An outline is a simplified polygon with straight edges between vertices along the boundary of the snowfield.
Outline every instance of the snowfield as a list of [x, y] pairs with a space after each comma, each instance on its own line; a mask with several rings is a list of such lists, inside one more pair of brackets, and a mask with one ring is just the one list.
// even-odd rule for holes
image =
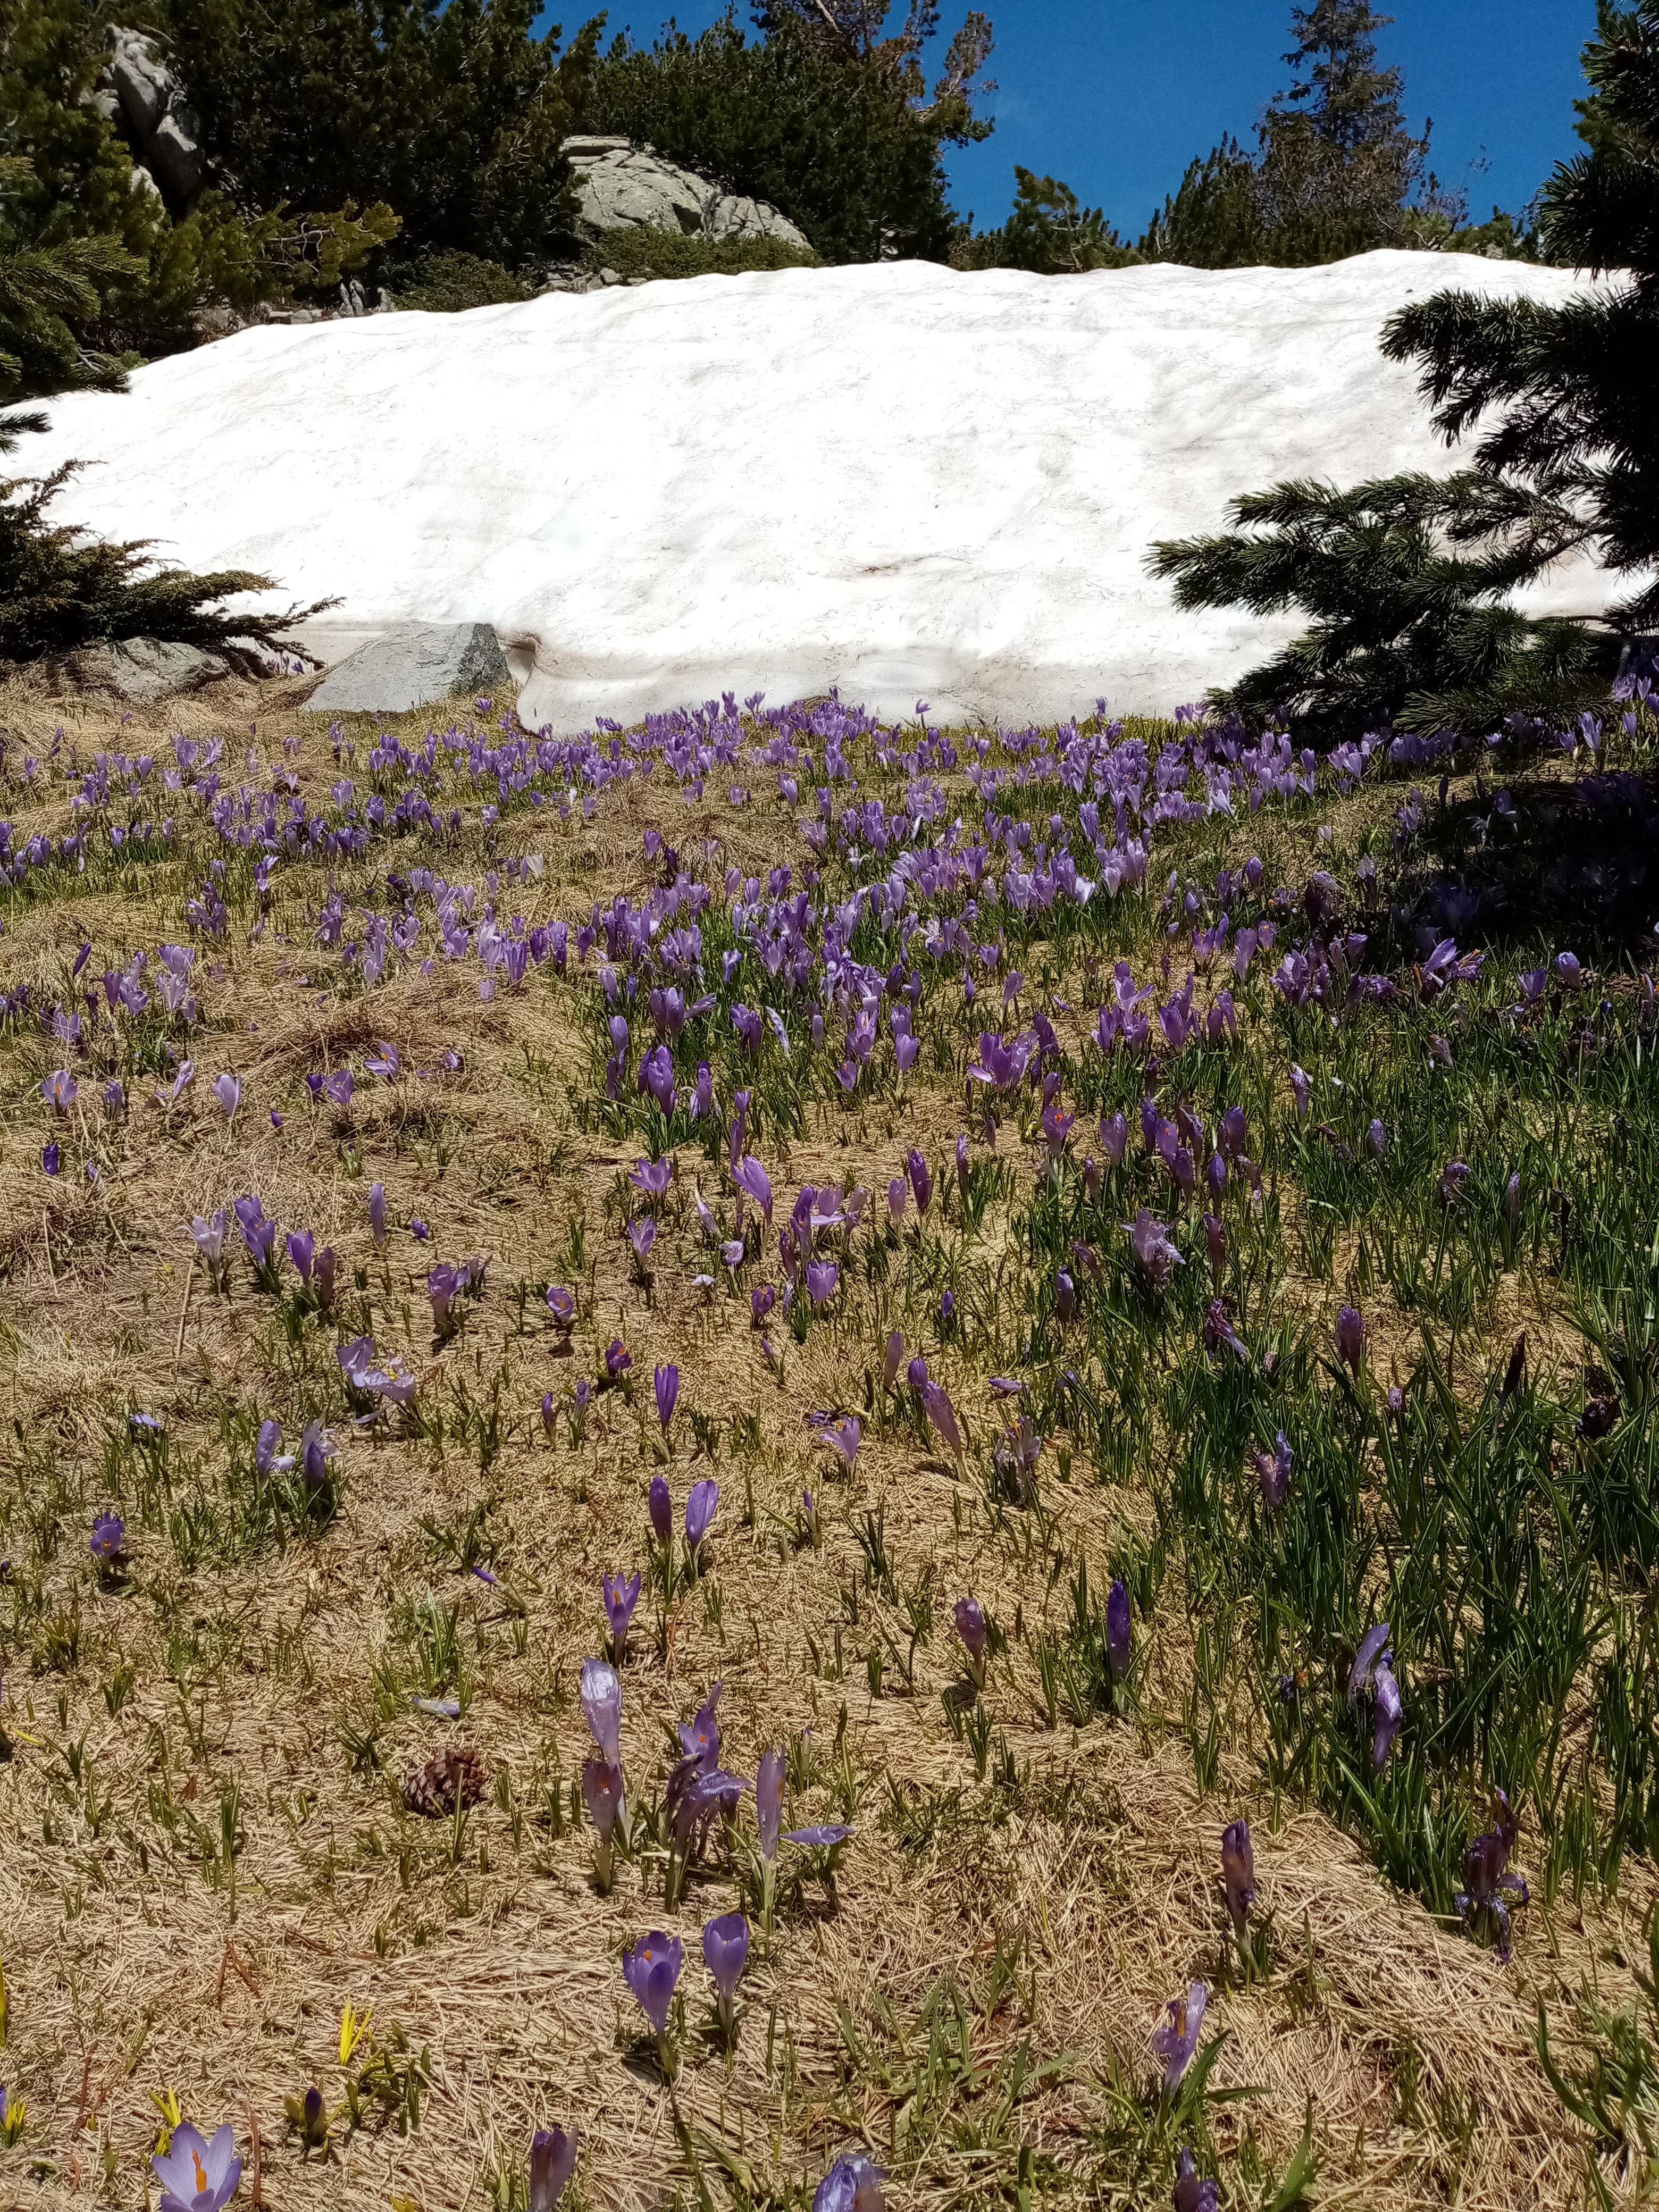
[[[1211, 272], [1164, 266], [1058, 279], [902, 264], [655, 283], [445, 315], [411, 313], [252, 330], [137, 372], [126, 395], [73, 394], [52, 403], [52, 430], [27, 446], [31, 473], [75, 457], [88, 465], [60, 501], [60, 516], [199, 568], [254, 568], [295, 599], [342, 601], [310, 637], [327, 659], [398, 621], [491, 621], [522, 678], [521, 719], [562, 732], [733, 690], [785, 700], [836, 686], [878, 711], [1030, 721], [1092, 705], [1164, 710], [1237, 673], [1290, 629], [1228, 615], [1179, 616], [1145, 566], [1151, 540], [1220, 526], [1229, 496], [1296, 473], [1345, 480], [1407, 467], [1451, 468], [1407, 371], [1383, 362], [1376, 338], [1396, 307], [1449, 285], [1559, 301], [1583, 283], [1570, 273], [1462, 257], [1383, 252], [1323, 268]], [[1535, 605], [1585, 611], [1600, 603], [1589, 568], [1560, 574]]]

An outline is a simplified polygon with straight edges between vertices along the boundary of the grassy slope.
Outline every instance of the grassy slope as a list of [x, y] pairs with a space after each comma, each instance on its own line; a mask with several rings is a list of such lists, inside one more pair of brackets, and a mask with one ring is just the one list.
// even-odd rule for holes
[[[1541, 1996], [1568, 2035], [1590, 1984], [1621, 2004], [1651, 1887], [1627, 1835], [1616, 1862], [1606, 1735], [1590, 1754], [1615, 1623], [1638, 1624], [1650, 1569], [1653, 1421], [1626, 1389], [1626, 1418], [1604, 1446], [1573, 1437], [1588, 1364], [1584, 1302], [1633, 1285], [1650, 1302], [1659, 1115], [1628, 981], [1507, 1025], [1521, 946], [1437, 1006], [1291, 1018], [1267, 985], [1238, 987], [1244, 1041], [1183, 1060], [1177, 1072], [1206, 1119], [1243, 1102], [1267, 1178], [1261, 1222], [1230, 1196], [1227, 1293], [1249, 1368], [1197, 1347], [1208, 1288], [1195, 1208], [1162, 1301], [1136, 1284], [1117, 1224], [1168, 1182], [1142, 1159], [1085, 1199], [1078, 1170], [1097, 1115], [1139, 1100], [1081, 1042], [1115, 956], [1155, 981], [1164, 876], [1260, 851], [1268, 887], [1378, 853], [1387, 895], [1401, 787], [1164, 834], [1151, 899], [1098, 903], [1011, 951], [1028, 1006], [1068, 1000], [1066, 1103], [1079, 1109], [1070, 1165], [1042, 1175], [1013, 1117], [951, 1188], [963, 1075], [995, 986], [971, 1012], [926, 960], [920, 1063], [847, 1106], [799, 1034], [787, 1063], [768, 1048], [750, 1139], [771, 1168], [781, 1217], [800, 1182], [865, 1182], [876, 1193], [835, 1301], [799, 1340], [781, 1327], [781, 1378], [761, 1360], [744, 1297], [696, 1289], [692, 1182], [731, 1217], [721, 1167], [696, 1141], [664, 1206], [647, 1288], [621, 1236], [634, 1158], [654, 1148], [648, 1115], [606, 1115], [592, 964], [480, 1003], [474, 964], [409, 964], [367, 994], [312, 928], [326, 871], [283, 865], [264, 935], [237, 857], [223, 884], [231, 927], [202, 949], [195, 1079], [171, 1114], [148, 1103], [170, 1033], [155, 1015], [128, 1026], [129, 1120], [105, 1123], [95, 1073], [59, 1130], [39, 1080], [64, 1057], [48, 1034], [12, 1023], [0, 1042], [0, 1248], [10, 1422], [0, 1536], [0, 1927], [10, 2002], [3, 2078], [27, 2097], [22, 2142], [0, 2167], [134, 2202], [166, 2085], [204, 2122], [257, 2119], [266, 2201], [510, 2203], [531, 2125], [582, 2126], [586, 2202], [653, 2205], [817, 2176], [863, 2136], [892, 2170], [894, 2203], [1163, 2202], [1177, 2123], [1147, 2094], [1147, 2038], [1191, 1975], [1210, 1981], [1214, 2090], [1250, 2085], [1243, 2100], [1188, 2106], [1179, 2129], [1255, 2203], [1290, 2160], [1310, 2108], [1322, 2202], [1385, 2206], [1571, 2202], [1583, 2184], [1579, 2131], [1532, 2051]], [[790, 1885], [731, 2066], [707, 2040], [696, 1930], [738, 1899], [718, 1845], [682, 1907], [687, 2045], [674, 2106], [637, 2039], [620, 1951], [665, 1911], [648, 1855], [596, 1895], [569, 1789], [588, 1747], [575, 1682], [599, 1645], [601, 1569], [646, 1565], [645, 1483], [657, 1463], [654, 1360], [683, 1376], [668, 1472], [678, 1502], [694, 1474], [716, 1474], [723, 1500], [704, 1574], [660, 1616], [648, 1590], [623, 1674], [630, 1797], [661, 1795], [665, 1724], [722, 1680], [726, 1765], [750, 1775], [763, 1744], [811, 1724], [791, 1803], [856, 1826], [832, 1905], [821, 1887]], [[758, 769], [742, 811], [661, 779], [600, 798], [592, 823], [511, 812], [450, 851], [407, 842], [336, 869], [349, 905], [389, 866], [546, 856], [540, 882], [507, 887], [502, 910], [579, 914], [647, 887], [641, 837], [657, 829], [744, 872], [807, 856]], [[68, 963], [89, 938], [86, 981], [126, 951], [185, 939], [183, 906], [221, 847], [178, 801], [172, 854], [37, 878], [5, 911], [6, 975], [69, 1003]], [[341, 1328], [252, 1287], [239, 1247], [227, 1296], [194, 1271], [183, 1223], [245, 1189], [342, 1253]], [[88, 712], [68, 728], [84, 757], [255, 722], [264, 762], [314, 799], [343, 770], [275, 687], [138, 716], [118, 730]], [[1524, 1808], [1517, 1855], [1537, 1899], [1505, 1969], [1446, 1911], [1486, 1783], [1504, 1780]], [[1393, 1620], [1408, 1726], [1374, 1791], [1339, 1691], [1347, 1648], [1373, 1616]], [[312, 1526], [252, 1474], [258, 1419], [325, 1418], [337, 1441], [337, 1510]], [[424, 1435], [354, 1428], [338, 1377], [335, 1338], [368, 1327], [418, 1369]], [[286, 2141], [282, 2100], [317, 2080], [336, 2107], [364, 2053], [338, 2063], [346, 2002], [374, 2008], [365, 2124], [337, 2124], [331, 2169]], [[984, 1385], [1029, 1350], [1042, 1427], [1037, 1503], [1013, 1503], [990, 1471], [999, 1421]], [[490, 1775], [486, 1802], [458, 1826], [403, 1809], [397, 1784], [442, 1740], [477, 1745]], [[1115, 1570], [1137, 1593], [1138, 1661], [1116, 1716], [1098, 1710], [1097, 1628], [1079, 1627], [1080, 1562], [1097, 1601]], [[890, 1328], [924, 1346], [970, 1427], [959, 1470], [878, 1368]], [[1267, 1970], [1247, 1986], [1226, 1933], [1216, 1838], [1248, 1812]], [[487, 1292], [448, 1344], [427, 1327], [424, 1271], [434, 1258], [490, 1255]], [[538, 1417], [624, 1336], [633, 1393], [598, 1401], [580, 1443]], [[971, 1589], [1001, 1626], [981, 1724], [948, 1607]], [[1297, 1450], [1291, 1505], [1272, 1525], [1251, 1502], [1245, 1454], [1283, 1426]], [[912, 1144], [935, 1165], [930, 1214], [889, 1232], [880, 1195]], [[1346, 1387], [1329, 1362], [1336, 1304], [1352, 1296], [1371, 1326], [1370, 1382]], [[866, 1423], [851, 1479], [834, 1479], [802, 1416], [854, 1407]], [[118, 1504], [130, 1524], [131, 1576], [106, 1587], [86, 1543], [93, 1513]], [[1063, 1333], [1053, 1310], [1054, 1268], [1085, 1235], [1103, 1262]], [[395, 2028], [428, 2055], [413, 2132], [374, 2105], [406, 2098]], [[8, 795], [19, 830], [68, 825], [61, 782]], [[314, 1110], [303, 1077], [349, 1060], [359, 1085], [349, 1113]], [[546, 1323], [540, 1289], [580, 1287], [570, 1357]], [[5, 719], [39, 750], [60, 713], [24, 694]], [[410, 1069], [397, 1085], [364, 1076], [362, 1055], [394, 1038]], [[1441, 1164], [1460, 1153], [1475, 1168], [1449, 1212], [1435, 1195]], [[384, 1252], [369, 1234], [366, 1192], [384, 1179], [393, 1226]], [[1528, 1380], [1500, 1407], [1497, 1379], [1523, 1325]], [[1280, 1668], [1305, 1669], [1305, 1723], [1276, 1698]], [[234, 1125], [206, 1091], [221, 1068], [245, 1085]], [[410, 1695], [459, 1693], [465, 1717], [450, 1729]], [[821, 1502], [822, 1542], [797, 1539], [802, 1484]], [[1523, 1172], [1524, 1213], [1507, 1243], [1501, 1192]], [[1291, 1059], [1310, 1071], [1305, 1126], [1291, 1107]], [[128, 1411], [159, 1417], [165, 1447], [136, 1440]], [[475, 1558], [508, 1583], [516, 1604], [465, 1572]], [[1363, 1132], [1374, 1112], [1391, 1149], [1371, 1164]], [[902, 788], [863, 759], [860, 795]], [[65, 1170], [48, 1182], [39, 1158], [50, 1133]]]

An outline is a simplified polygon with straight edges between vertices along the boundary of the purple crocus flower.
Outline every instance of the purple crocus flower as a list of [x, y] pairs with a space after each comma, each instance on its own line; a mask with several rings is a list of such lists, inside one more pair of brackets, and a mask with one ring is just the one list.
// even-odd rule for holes
[[242, 1086], [239, 1079], [231, 1073], [222, 1073], [214, 1079], [211, 1087], [215, 1096], [228, 1120], [233, 1120], [240, 1104]]
[[861, 1424], [857, 1415], [849, 1413], [835, 1421], [827, 1423], [819, 1431], [817, 1440], [819, 1444], [839, 1453], [849, 1474], [854, 1467], [861, 1438]]
[[590, 1658], [584, 1661], [580, 1681], [580, 1697], [584, 1716], [601, 1757], [608, 1765], [621, 1767], [620, 1734], [622, 1697], [621, 1684], [613, 1668], [604, 1661]]
[[465, 1267], [451, 1262], [440, 1262], [428, 1273], [428, 1294], [431, 1307], [434, 1330], [441, 1334], [452, 1326], [452, 1309], [454, 1300], [466, 1286], [469, 1279]]
[[729, 2041], [736, 2027], [736, 1992], [745, 1965], [750, 1942], [750, 1928], [743, 1913], [735, 1911], [710, 1920], [703, 1926], [702, 1946], [705, 1964], [715, 1985], [717, 2011], [720, 2026]]
[[607, 1346], [604, 1357], [607, 1381], [614, 1383], [620, 1381], [632, 1365], [631, 1356], [620, 1338], [613, 1338]]
[[528, 2212], [554, 2212], [554, 2207], [574, 2176], [580, 2142], [580, 2131], [574, 2127], [568, 2131], [556, 2125], [550, 2130], [537, 2130], [532, 2136], [529, 2160]]
[[309, 1230], [288, 1233], [285, 1241], [289, 1256], [300, 1276], [302, 1284], [308, 1285], [311, 1279], [314, 1246], [313, 1235]]
[[234, 1200], [233, 1208], [249, 1257], [257, 1273], [263, 1274], [272, 1267], [276, 1223], [264, 1214], [258, 1195], [249, 1194]]
[[673, 1164], [672, 1156], [654, 1162], [641, 1158], [627, 1179], [634, 1187], [649, 1197], [659, 1198], [665, 1194], [672, 1174]]
[[659, 1043], [643, 1056], [636, 1079], [641, 1091], [650, 1095], [663, 1113], [672, 1113], [675, 1091], [673, 1063], [668, 1046]]
[[908, 1200], [908, 1186], [903, 1176], [895, 1176], [888, 1182], [887, 1194], [890, 1219], [895, 1229], [902, 1225]]
[[929, 1422], [959, 1462], [963, 1455], [963, 1441], [951, 1401], [942, 1386], [930, 1378], [923, 1381], [920, 1386], [922, 1404]]
[[1107, 1654], [1113, 1679], [1121, 1679], [1128, 1668], [1131, 1656], [1131, 1617], [1129, 1596], [1125, 1581], [1119, 1577], [1114, 1580], [1109, 1589], [1106, 1609]]
[[1253, 1852], [1248, 1821], [1242, 1818], [1230, 1823], [1222, 1834], [1220, 1846], [1221, 1865], [1229, 1909], [1236, 1935], [1242, 1947], [1248, 1944], [1247, 1920], [1249, 1909], [1255, 1899]]
[[228, 2122], [221, 2124], [208, 2142], [191, 2123], [182, 2123], [173, 2130], [167, 2151], [152, 2153], [150, 2166], [161, 2190], [160, 2212], [220, 2212], [239, 2187], [242, 2165], [234, 2150], [233, 2130]]
[[769, 1228], [772, 1221], [773, 1192], [769, 1178], [762, 1164], [751, 1155], [744, 1154], [732, 1170], [733, 1182], [739, 1192], [750, 1198], [760, 1209]]
[[386, 1200], [384, 1182], [377, 1181], [371, 1183], [368, 1194], [368, 1204], [371, 1231], [374, 1242], [377, 1248], [384, 1243], [386, 1234]]
[[775, 1858], [781, 1829], [781, 1802], [786, 1763], [783, 1750], [770, 1747], [760, 1757], [755, 1784], [757, 1819], [760, 1851], [763, 1861], [769, 1863]]
[[113, 1563], [120, 1553], [125, 1536], [125, 1522], [119, 1516], [112, 1513], [104, 1513], [94, 1518], [89, 1539], [89, 1550], [94, 1559], [103, 1567]]
[[343, 1067], [325, 1074], [322, 1079], [321, 1091], [327, 1103], [343, 1110], [349, 1106], [355, 1088], [353, 1077], [349, 1068]]
[[605, 1572], [602, 1578], [603, 1600], [611, 1631], [613, 1659], [619, 1663], [623, 1656], [629, 1629], [641, 1588], [641, 1576], [637, 1571], [629, 1579]]
[[624, 1781], [620, 1765], [602, 1759], [590, 1759], [583, 1763], [580, 1779], [583, 1804], [596, 1832], [595, 1872], [601, 1892], [608, 1893], [611, 1883], [616, 1830], [625, 1816]]
[[627, 1235], [637, 1262], [642, 1269], [656, 1237], [657, 1231], [655, 1219], [647, 1216], [628, 1225]]
[[556, 1328], [562, 1333], [568, 1333], [574, 1324], [576, 1310], [575, 1300], [572, 1293], [562, 1285], [549, 1286], [545, 1295], [545, 1302]]
[[1340, 1308], [1335, 1324], [1335, 1348], [1339, 1360], [1348, 1366], [1357, 1378], [1364, 1354], [1365, 1327], [1363, 1316], [1356, 1308], [1346, 1304]]
[[783, 1832], [782, 1840], [787, 1840], [806, 1849], [833, 1850], [846, 1841], [854, 1832], [849, 1826], [840, 1824], [828, 1824], [807, 1826]]
[[1223, 1301], [1218, 1297], [1210, 1301], [1206, 1310], [1204, 1328], [1206, 1350], [1213, 1354], [1224, 1347], [1242, 1358], [1248, 1358], [1247, 1348], [1234, 1329], [1226, 1314]]
[[659, 1364], [655, 1365], [653, 1375], [653, 1390], [656, 1409], [660, 1425], [665, 1435], [671, 1425], [677, 1401], [679, 1384], [679, 1371], [676, 1364]]
[[812, 2212], [884, 2212], [883, 2183], [886, 2173], [862, 2154], [852, 2154], [836, 2160], [819, 2185], [812, 2199]]
[[77, 1086], [75, 1079], [67, 1070], [60, 1068], [54, 1071], [42, 1080], [40, 1088], [41, 1098], [61, 1115], [73, 1103], [77, 1094]]
[[1463, 1877], [1467, 1887], [1453, 1899], [1455, 1908], [1471, 1933], [1482, 1923], [1494, 1926], [1497, 1935], [1497, 1955], [1500, 1964], [1508, 1964], [1510, 1954], [1510, 1904], [1526, 1905], [1529, 1900], [1529, 1889], [1523, 1876], [1506, 1871], [1518, 1829], [1504, 1791], [1494, 1790], [1494, 1827], [1473, 1839], [1463, 1856]]
[[672, 1495], [666, 1480], [659, 1473], [653, 1477], [647, 1492], [647, 1509], [654, 1536], [659, 1544], [665, 1547], [670, 1540], [672, 1523]]
[[228, 1224], [227, 1209], [221, 1206], [210, 1217], [193, 1216], [191, 1226], [192, 1238], [210, 1276], [216, 1279], [222, 1267], [224, 1238]]
[[883, 1374], [884, 1389], [891, 1389], [894, 1386], [901, 1367], [904, 1362], [904, 1339], [902, 1331], [895, 1329], [890, 1333], [884, 1349]]
[[1380, 1119], [1373, 1118], [1368, 1125], [1367, 1138], [1368, 1146], [1374, 1158], [1382, 1158], [1387, 1149], [1388, 1133], [1385, 1125]]
[[1454, 1206], [1460, 1201], [1472, 1170], [1468, 1164], [1460, 1159], [1446, 1161], [1443, 1168], [1438, 1184], [1438, 1194], [1443, 1203]]
[[1375, 1692], [1373, 1722], [1373, 1771], [1380, 1774], [1403, 1721], [1403, 1704], [1399, 1686], [1387, 1655], [1376, 1668], [1374, 1681]]
[[1389, 1647], [1389, 1625], [1386, 1622], [1375, 1625], [1361, 1641], [1347, 1684], [1347, 1702], [1352, 1707], [1361, 1691], [1370, 1691], [1373, 1709], [1373, 1770], [1380, 1772], [1403, 1720], [1402, 1699], [1392, 1665], [1393, 1655]]
[[933, 1188], [933, 1179], [930, 1167], [922, 1153], [913, 1146], [908, 1152], [905, 1164], [906, 1171], [915, 1201], [919, 1214], [926, 1214], [930, 1205]]
[[1152, 2049], [1164, 2064], [1165, 2093], [1174, 2093], [1196, 2051], [1209, 1993], [1205, 1984], [1194, 1980], [1184, 1996], [1169, 2001], [1167, 2020], [1152, 2037]]
[[1168, 1228], [1143, 1207], [1138, 1210], [1134, 1223], [1122, 1224], [1129, 1236], [1133, 1256], [1145, 1280], [1152, 1288], [1161, 1291], [1168, 1287], [1175, 1267], [1184, 1264], [1170, 1236]]
[[1179, 2152], [1176, 2179], [1170, 2197], [1175, 2212], [1218, 2212], [1218, 2185], [1214, 2179], [1200, 2177], [1190, 2149], [1183, 2145]]
[[654, 2041], [661, 2051], [666, 2035], [670, 2009], [682, 1966], [683, 1948], [680, 1940], [656, 1929], [643, 1936], [623, 1958], [623, 1978], [646, 2017]]
[[1283, 1431], [1277, 1431], [1273, 1452], [1259, 1451], [1255, 1455], [1255, 1466], [1263, 1504], [1272, 1511], [1279, 1511], [1285, 1501], [1293, 1461], [1292, 1452]]
[[977, 1601], [969, 1595], [957, 1601], [952, 1612], [953, 1623], [966, 1655], [974, 1682], [979, 1689], [984, 1686], [988, 1644], [988, 1631], [981, 1607]]
[[1310, 1090], [1310, 1077], [1299, 1066], [1292, 1065], [1289, 1078], [1293, 1094], [1297, 1121], [1304, 1122], [1309, 1109]]
[[50, 1140], [42, 1147], [41, 1162], [44, 1173], [48, 1176], [56, 1176], [59, 1171], [61, 1161], [60, 1147], [57, 1140]]
[[833, 1295], [839, 1279], [839, 1266], [832, 1261], [809, 1261], [805, 1270], [805, 1285], [811, 1302], [815, 1307], [821, 1306]]
[[689, 1552], [696, 1558], [712, 1523], [719, 1500], [719, 1484], [713, 1478], [704, 1478], [693, 1486], [687, 1499], [684, 1514], [684, 1535]]
[[320, 1421], [313, 1420], [305, 1425], [296, 1461], [307, 1487], [314, 1493], [320, 1492], [327, 1481], [327, 1461], [336, 1455], [336, 1449]]

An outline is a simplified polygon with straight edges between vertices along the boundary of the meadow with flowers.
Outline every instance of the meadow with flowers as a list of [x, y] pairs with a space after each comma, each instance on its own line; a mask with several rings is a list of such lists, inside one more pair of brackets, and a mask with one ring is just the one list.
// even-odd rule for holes
[[849, 701], [725, 700], [569, 739], [524, 731], [505, 699], [330, 724], [282, 681], [116, 717], [13, 690], [0, 773], [0, 1329], [8, 1400], [0, 1498], [0, 2166], [7, 2202], [458, 2207], [722, 2212], [1637, 2203], [1659, 2179], [1659, 1091], [1657, 702], [1630, 684], [1605, 715], [1479, 738], [1358, 736], [1322, 751], [1201, 712], [1017, 730], [878, 722]]

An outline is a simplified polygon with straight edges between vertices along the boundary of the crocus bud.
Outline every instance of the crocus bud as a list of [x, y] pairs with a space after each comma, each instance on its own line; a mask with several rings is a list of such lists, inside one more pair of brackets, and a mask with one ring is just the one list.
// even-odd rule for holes
[[1129, 1597], [1125, 1582], [1120, 1577], [1114, 1580], [1108, 1595], [1106, 1613], [1108, 1660], [1114, 1679], [1121, 1679], [1129, 1667], [1131, 1654], [1131, 1622]]
[[1242, 1946], [1247, 1943], [1247, 1915], [1256, 1894], [1254, 1875], [1253, 1853], [1248, 1821], [1241, 1818], [1230, 1824], [1224, 1831], [1220, 1845], [1221, 1864], [1229, 1910], [1236, 1934]]
[[377, 1248], [384, 1243], [386, 1234], [386, 1206], [384, 1183], [378, 1181], [371, 1184], [369, 1191], [369, 1213], [372, 1234]]
[[660, 1474], [653, 1477], [649, 1486], [647, 1500], [651, 1525], [657, 1541], [665, 1546], [671, 1540], [673, 1514], [672, 1497], [667, 1482]]
[[1345, 1304], [1340, 1310], [1335, 1326], [1335, 1346], [1338, 1357], [1358, 1377], [1364, 1351], [1365, 1324], [1359, 1310]]

